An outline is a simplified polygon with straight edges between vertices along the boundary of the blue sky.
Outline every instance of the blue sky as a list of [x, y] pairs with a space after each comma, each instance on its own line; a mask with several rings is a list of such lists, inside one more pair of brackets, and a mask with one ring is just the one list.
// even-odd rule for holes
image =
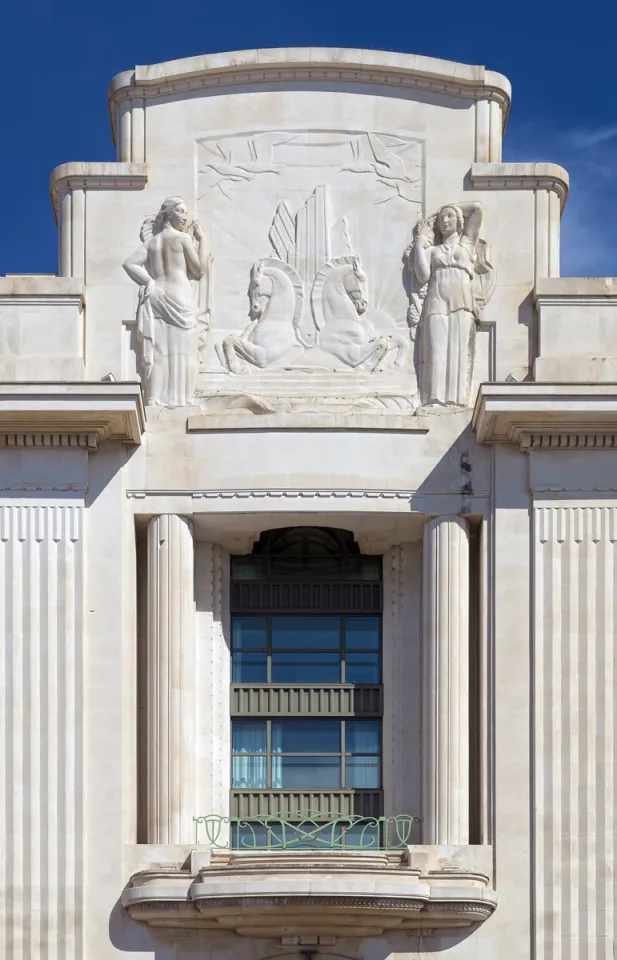
[[[115, 160], [106, 107], [107, 85], [113, 75], [132, 66], [209, 52], [257, 47], [320, 45], [390, 49], [485, 65], [508, 76], [513, 85], [513, 105], [504, 146], [504, 160], [555, 161], [568, 168], [572, 184], [562, 229], [562, 273], [569, 275], [617, 275], [617, 103], [615, 74], [617, 11], [614, 0], [589, 0], [582, 4], [521, 0], [497, 3], [445, 0], [429, 2], [379, 3], [315, 0], [292, 3], [278, 0], [174, 3], [157, 0], [101, 3], [49, 0], [7, 0], [2, 17], [3, 41], [0, 58], [2, 133], [0, 173], [4, 196], [4, 228], [0, 234], [0, 272], [56, 272], [56, 233], [48, 195], [48, 175], [57, 164], [72, 160]], [[18, 204], [18, 216], [9, 214], [11, 196]]]

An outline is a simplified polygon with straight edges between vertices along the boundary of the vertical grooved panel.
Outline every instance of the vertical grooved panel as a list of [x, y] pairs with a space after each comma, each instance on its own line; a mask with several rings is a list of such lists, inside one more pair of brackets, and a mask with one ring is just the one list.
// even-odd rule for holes
[[613, 505], [536, 505], [534, 511], [534, 579], [535, 595], [533, 669], [535, 684], [534, 715], [534, 769], [535, 955], [540, 960], [612, 960], [614, 948], [614, 890], [615, 642], [615, 542], [611, 536], [617, 507]]
[[0, 783], [0, 846], [3, 852], [0, 870], [3, 906], [0, 933], [0, 955], [15, 960], [81, 960], [83, 911], [83, 745], [82, 734], [83, 712], [83, 506], [6, 506], [0, 506], [0, 613], [3, 641], [0, 653], [2, 704], [0, 711], [0, 750], [4, 777]]
[[[196, 547], [197, 657], [197, 727], [199, 734], [196, 742], [197, 762], [197, 790], [195, 815], [203, 811], [228, 816], [230, 802], [231, 770], [230, 748], [231, 710], [231, 660], [229, 644], [229, 553], [217, 544], [199, 542]], [[267, 703], [258, 687], [237, 688], [235, 702], [242, 710], [261, 713]]]
[[465, 844], [469, 841], [469, 539], [466, 520], [454, 515], [441, 515], [427, 522], [424, 535], [423, 606], [424, 643], [423, 686], [424, 707], [423, 722], [424, 771], [423, 775], [424, 797], [423, 810], [425, 843]]

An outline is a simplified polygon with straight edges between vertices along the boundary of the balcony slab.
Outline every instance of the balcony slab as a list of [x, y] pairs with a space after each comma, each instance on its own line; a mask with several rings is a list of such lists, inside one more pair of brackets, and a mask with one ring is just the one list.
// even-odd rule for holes
[[491, 847], [424, 847], [416, 846], [394, 851], [250, 851], [197, 851], [176, 866], [156, 864], [133, 875], [122, 895], [123, 906], [134, 920], [159, 928], [202, 929], [214, 935], [234, 934], [247, 938], [267, 939], [287, 937], [378, 937], [388, 930], [407, 931], [464, 927], [482, 922], [494, 912], [497, 901], [491, 882]]

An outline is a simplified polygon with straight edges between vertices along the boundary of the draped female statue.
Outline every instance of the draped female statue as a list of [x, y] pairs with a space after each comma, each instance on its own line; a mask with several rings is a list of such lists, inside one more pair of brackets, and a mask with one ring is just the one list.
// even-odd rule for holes
[[177, 196], [165, 199], [157, 215], [146, 218], [140, 233], [142, 244], [122, 265], [130, 278], [141, 286], [137, 312], [138, 335], [141, 342], [146, 384], [147, 404], [175, 407], [193, 404], [198, 367], [199, 325], [198, 308], [191, 280], [200, 280], [207, 270], [208, 256], [204, 233], [196, 220], [189, 224], [187, 208], [182, 198]]
[[412, 296], [411, 323], [419, 322], [420, 391], [422, 403], [467, 406], [473, 370], [475, 328], [482, 315], [482, 311], [494, 288], [494, 269], [488, 258], [487, 244], [478, 237], [483, 214], [478, 203], [460, 204], [449, 204], [441, 208], [435, 217], [416, 223], [413, 243], [408, 252], [408, 262], [420, 287], [419, 293]]

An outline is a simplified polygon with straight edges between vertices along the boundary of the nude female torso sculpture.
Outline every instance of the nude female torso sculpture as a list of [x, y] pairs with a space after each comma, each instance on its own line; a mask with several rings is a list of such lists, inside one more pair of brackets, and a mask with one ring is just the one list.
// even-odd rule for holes
[[208, 266], [204, 233], [196, 222], [187, 227], [188, 221], [186, 206], [180, 197], [172, 197], [165, 201], [156, 217], [147, 219], [142, 230], [143, 245], [123, 264], [127, 274], [141, 287], [137, 314], [138, 332], [142, 345], [148, 405], [177, 407], [193, 404], [198, 367], [199, 317], [191, 280], [200, 280]]

